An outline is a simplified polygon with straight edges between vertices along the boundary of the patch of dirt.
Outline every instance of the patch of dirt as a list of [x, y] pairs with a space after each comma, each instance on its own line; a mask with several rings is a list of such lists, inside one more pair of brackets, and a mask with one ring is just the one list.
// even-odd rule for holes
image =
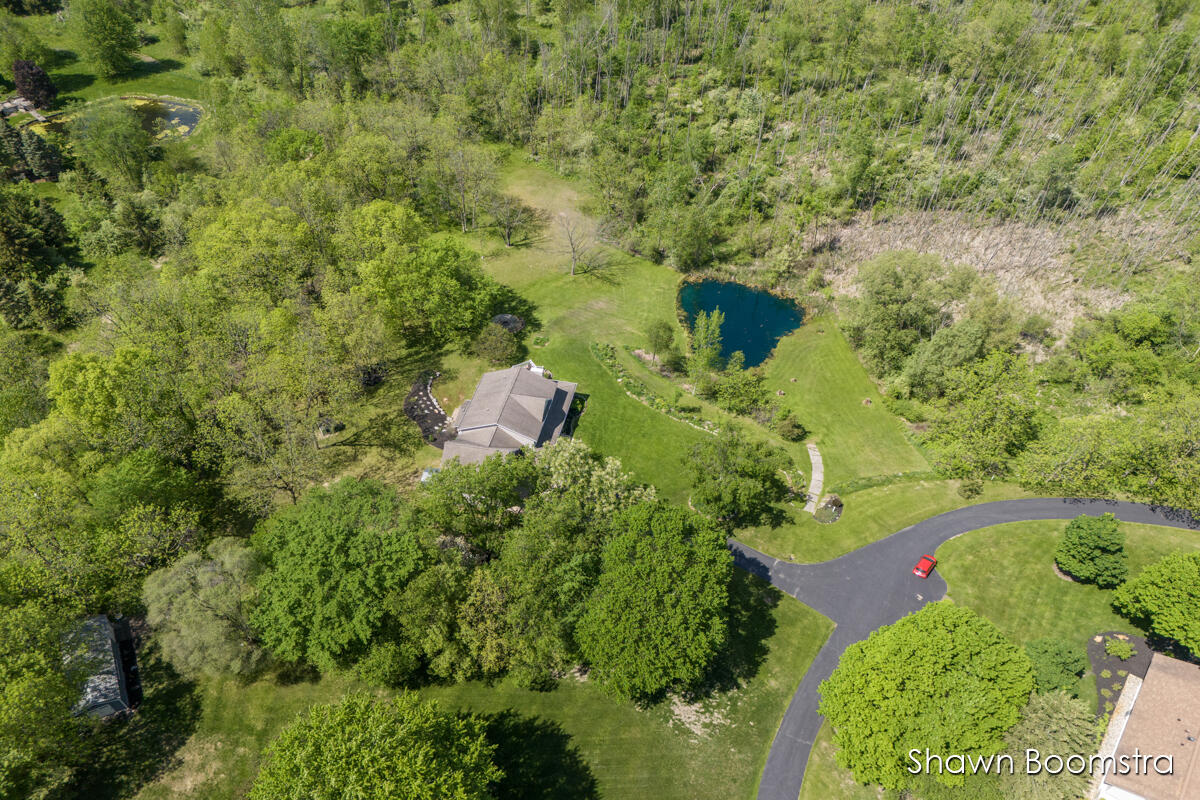
[[1059, 579], [1072, 583], [1079, 583], [1076, 579], [1060, 570], [1055, 562], [1052, 562], [1052, 567], [1054, 572]]
[[221, 740], [192, 740], [180, 753], [178, 765], [162, 777], [161, 783], [168, 791], [169, 796], [174, 797], [200, 796], [196, 793], [218, 776], [219, 767], [222, 762], [219, 752], [223, 747]]
[[728, 721], [722, 711], [705, 707], [701, 704], [689, 704], [677, 695], [672, 695], [670, 701], [673, 718], [695, 735], [707, 739], [712, 728], [721, 726]]
[[[872, 221], [866, 213], [821, 238], [829, 237], [835, 266], [826, 276], [836, 293], [855, 297], [858, 265], [882, 252], [906, 249], [935, 254], [950, 262], [967, 265], [995, 279], [1000, 293], [1016, 300], [1024, 310], [1043, 314], [1053, 320], [1052, 331], [1061, 336], [1070, 330], [1075, 319], [1090, 310], [1109, 311], [1122, 305], [1129, 296], [1112, 289], [1082, 286], [1070, 267], [1070, 255], [1078, 237], [1053, 228], [1014, 221], [987, 222], [960, 212], [906, 212], [881, 221]], [[1105, 226], [1119, 228], [1128, 235], [1129, 221], [1113, 221]]]
[[634, 349], [632, 352], [636, 357], [649, 364], [657, 366], [661, 363], [661, 360], [655, 355], [650, 354], [641, 349]]

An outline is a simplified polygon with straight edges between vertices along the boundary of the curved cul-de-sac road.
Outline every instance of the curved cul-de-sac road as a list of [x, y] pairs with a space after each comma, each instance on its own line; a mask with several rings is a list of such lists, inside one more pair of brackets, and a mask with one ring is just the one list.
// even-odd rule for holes
[[933, 554], [942, 543], [960, 534], [1003, 523], [1055, 519], [1071, 519], [1083, 513], [1095, 515], [1108, 512], [1123, 521], [1200, 530], [1200, 520], [1177, 509], [1127, 502], [1093, 499], [1041, 498], [988, 502], [940, 514], [831, 561], [813, 564], [799, 564], [775, 559], [734, 540], [730, 542], [736, 564], [835, 621], [837, 626], [806, 672], [777, 731], [759, 785], [757, 800], [797, 800], [813, 742], [821, 726], [818, 685], [831, 674], [845, 648], [877, 629], [946, 596], [946, 583], [936, 572], [924, 581], [911, 574], [912, 566], [923, 553]]

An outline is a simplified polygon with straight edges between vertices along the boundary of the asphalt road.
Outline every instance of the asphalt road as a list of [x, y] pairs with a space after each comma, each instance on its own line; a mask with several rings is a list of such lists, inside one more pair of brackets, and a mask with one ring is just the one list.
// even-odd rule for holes
[[799, 564], [775, 559], [735, 541], [730, 542], [736, 564], [832, 619], [837, 626], [808, 669], [780, 724], [759, 783], [758, 800], [797, 800], [810, 752], [823, 720], [817, 710], [819, 702], [818, 685], [833, 672], [844, 650], [852, 643], [866, 638], [871, 632], [945, 596], [947, 585], [936, 571], [923, 581], [910, 572], [921, 554], [934, 554], [942, 543], [960, 534], [1002, 523], [1054, 519], [1071, 519], [1083, 513], [1095, 515], [1111, 512], [1120, 520], [1200, 530], [1200, 520], [1175, 509], [1126, 502], [1091, 499], [1039, 498], [983, 503], [938, 515], [834, 560], [815, 564]]

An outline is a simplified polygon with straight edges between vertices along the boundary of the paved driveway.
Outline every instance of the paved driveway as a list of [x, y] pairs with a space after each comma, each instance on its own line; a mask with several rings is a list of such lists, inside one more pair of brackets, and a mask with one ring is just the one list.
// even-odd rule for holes
[[812, 744], [821, 726], [818, 685], [833, 672], [843, 651], [852, 643], [866, 638], [871, 632], [945, 596], [946, 584], [936, 571], [926, 580], [917, 579], [910, 570], [922, 553], [934, 554], [942, 542], [966, 532], [1007, 522], [1073, 518], [1083, 513], [1098, 515], [1109, 511], [1122, 521], [1155, 524], [1200, 530], [1200, 522], [1184, 511], [1135, 503], [1090, 499], [1042, 498], [983, 503], [938, 515], [839, 558], [818, 564], [797, 564], [775, 559], [735, 541], [729, 542], [737, 564], [835, 621], [836, 628], [811, 665], [788, 707], [771, 748], [758, 789], [758, 800], [797, 800]]

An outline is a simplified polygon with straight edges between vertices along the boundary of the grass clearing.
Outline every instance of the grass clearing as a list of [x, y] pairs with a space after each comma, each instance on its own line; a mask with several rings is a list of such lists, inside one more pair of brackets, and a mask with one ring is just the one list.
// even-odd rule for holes
[[832, 738], [833, 733], [829, 724], [823, 724], [813, 745], [800, 794], [798, 800], [879, 800], [885, 796], [883, 790], [879, 787], [861, 785], [854, 780], [851, 772], [838, 766], [836, 759], [836, 750]]
[[[1054, 520], [1004, 524], [963, 535], [944, 544], [938, 551], [939, 569], [948, 583], [950, 598], [993, 621], [1007, 636], [1022, 643], [1045, 636], [1081, 643], [1099, 631], [1114, 629], [1145, 633], [1132, 623], [1115, 613], [1111, 607], [1112, 592], [1091, 585], [1079, 584], [1059, 578], [1053, 570], [1054, 552], [1067, 521]], [[1132, 576], [1143, 568], [1172, 551], [1200, 549], [1200, 533], [1167, 527], [1122, 523]]]
[[97, 75], [93, 66], [82, 59], [80, 43], [67, 22], [57, 20], [54, 14], [23, 17], [25, 23], [47, 46], [56, 52], [56, 62], [47, 69], [59, 92], [56, 109], [77, 101], [91, 101], [112, 95], [131, 94], [157, 94], [199, 100], [204, 94], [204, 79], [184, 57], [180, 57], [162, 37], [156, 26], [148, 25], [140, 26], [148, 33], [150, 41], [142, 46], [133, 57], [130, 70], [122, 75], [108, 78]]
[[[502, 796], [574, 800], [588, 797], [677, 800], [753, 798], [768, 749], [790, 697], [833, 626], [826, 618], [739, 571], [734, 587], [744, 609], [735, 650], [744, 664], [758, 664], [738, 691], [719, 693], [693, 707], [667, 701], [644, 710], [612, 699], [587, 680], [566, 679], [552, 692], [530, 692], [505, 683], [490, 685], [478, 682], [424, 689], [421, 693], [446, 707], [493, 715], [524, 738], [501, 755], [511, 773], [538, 784], [503, 788]], [[269, 680], [243, 685], [233, 680], [206, 681], [194, 688], [191, 703], [200, 705], [191, 736], [175, 755], [170, 768], [136, 795], [141, 800], [189, 799], [230, 800], [243, 796], [257, 770], [261, 751], [287, 722], [315, 703], [332, 701], [356, 685], [348, 680], [326, 678], [316, 682], [282, 686]], [[149, 693], [154, 691], [151, 674], [146, 675]], [[594, 794], [586, 788], [594, 780]]]
[[786, 394], [779, 401], [794, 410], [799, 420], [811, 431], [811, 439], [821, 450], [825, 468], [825, 486], [835, 490], [838, 483], [858, 477], [928, 470], [928, 462], [907, 437], [904, 424], [884, 407], [880, 393], [831, 317], [820, 316], [809, 319], [796, 331], [781, 340], [772, 358], [766, 362], [767, 387], [774, 393], [782, 389]]

